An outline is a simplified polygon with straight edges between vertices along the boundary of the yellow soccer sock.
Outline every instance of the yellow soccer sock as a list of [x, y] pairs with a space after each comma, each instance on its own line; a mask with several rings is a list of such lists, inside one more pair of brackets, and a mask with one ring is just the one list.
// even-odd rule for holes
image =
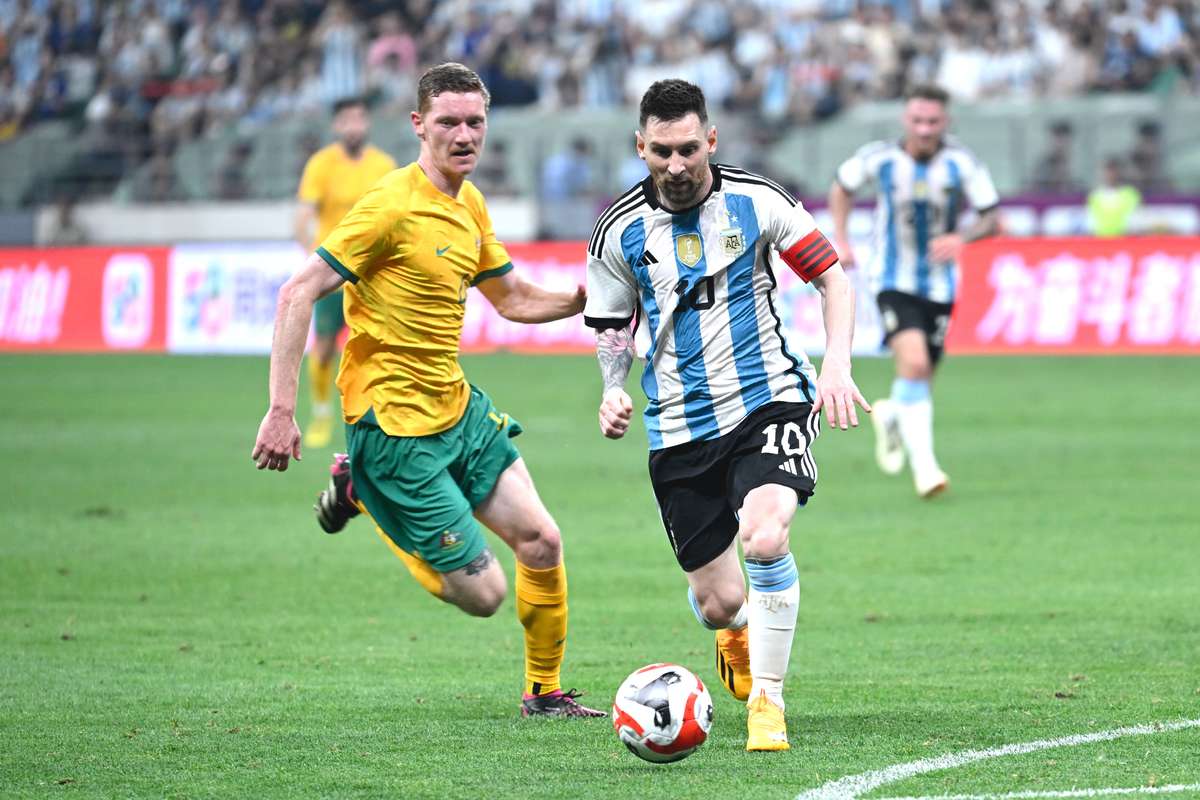
[[518, 617], [525, 630], [525, 691], [529, 694], [544, 694], [561, 688], [560, 669], [564, 654], [568, 615], [567, 600], [567, 585], [565, 569], [562, 563], [547, 569], [534, 569], [518, 562], [516, 566], [516, 601]]
[[396, 545], [393, 541], [382, 529], [377, 526], [376, 532], [392, 551], [397, 556], [420, 585], [437, 598], [442, 599], [443, 585], [443, 577], [424, 560], [417, 556], [409, 553]]
[[324, 414], [328, 415], [330, 401], [332, 393], [334, 365], [333, 361], [323, 362], [310, 354], [307, 359], [311, 398], [314, 409], [324, 409]]

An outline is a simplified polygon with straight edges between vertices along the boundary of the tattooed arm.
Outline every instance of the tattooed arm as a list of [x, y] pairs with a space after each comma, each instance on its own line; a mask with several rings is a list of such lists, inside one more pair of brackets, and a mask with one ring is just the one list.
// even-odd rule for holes
[[597, 330], [597, 353], [603, 380], [604, 392], [599, 411], [599, 424], [603, 435], [612, 439], [619, 439], [627, 432], [633, 412], [632, 400], [623, 387], [632, 365], [634, 356], [633, 332], [628, 328]]
[[935, 261], [953, 261], [959, 258], [965, 244], [998, 234], [1000, 229], [999, 211], [997, 207], [979, 213], [977, 220], [963, 231], [944, 234], [933, 238], [929, 244], [929, 256]]

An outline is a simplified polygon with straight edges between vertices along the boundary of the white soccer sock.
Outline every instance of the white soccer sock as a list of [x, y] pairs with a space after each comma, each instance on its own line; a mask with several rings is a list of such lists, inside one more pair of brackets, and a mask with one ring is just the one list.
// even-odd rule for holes
[[897, 417], [899, 430], [914, 474], [920, 474], [939, 468], [934, 452], [932, 422], [933, 413], [931, 400], [927, 399], [922, 401], [897, 406]]
[[892, 398], [899, 430], [913, 473], [920, 474], [939, 468], [933, 449], [932, 402], [929, 381], [898, 378], [893, 383]]
[[797, 572], [793, 556], [789, 554], [771, 560], [745, 559], [750, 584], [748, 612], [750, 664], [752, 679], [750, 698], [752, 702], [762, 691], [775, 703], [783, 709], [783, 684], [788, 668], [798, 612], [799, 589]]

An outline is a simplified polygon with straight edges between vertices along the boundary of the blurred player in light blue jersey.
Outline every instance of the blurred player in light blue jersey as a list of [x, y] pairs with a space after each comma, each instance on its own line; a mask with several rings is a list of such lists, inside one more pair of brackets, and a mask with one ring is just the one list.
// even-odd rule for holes
[[[798, 575], [789, 544], [789, 522], [814, 492], [818, 472], [810, 448], [818, 433], [822, 406], [832, 427], [857, 426], [856, 403], [869, 411], [850, 374], [854, 294], [832, 248], [804, 207], [773, 181], [737, 168], [709, 163], [717, 147], [717, 129], [709, 124], [704, 97], [699, 87], [678, 79], [655, 82], [642, 98], [636, 148], [650, 175], [615, 201], [599, 219], [588, 247], [586, 323], [595, 330], [604, 388], [599, 414], [601, 433], [614, 440], [626, 434], [634, 406], [623, 386], [634, 359], [632, 327], [644, 320], [651, 342], [641, 383], [648, 400], [644, 416], [650, 445], [649, 472], [667, 537], [689, 583], [689, 602], [700, 623], [714, 631], [720, 680], [735, 697], [748, 702], [747, 751], [788, 750], [783, 694], [798, 609]], [[788, 348], [775, 307], [774, 258], [821, 291], [828, 344], [819, 378], [804, 354]], [[743, 545], [746, 576], [738, 559], [737, 542]]]
[[[848, 268], [856, 264], [846, 227], [855, 191], [872, 184], [877, 194], [873, 251], [868, 271], [882, 317], [886, 340], [895, 358], [896, 374], [890, 398], [875, 403], [872, 419], [876, 434], [876, 458], [885, 474], [900, 474], [908, 457], [917, 494], [928, 499], [947, 489], [948, 478], [935, 457], [933, 445], [931, 382], [941, 356], [958, 284], [959, 257], [965, 243], [996, 234], [998, 227], [998, 195], [987, 168], [968, 150], [946, 136], [948, 95], [941, 87], [919, 86], [909, 92], [903, 114], [904, 138], [868, 143], [840, 166], [828, 198], [840, 260]], [[959, 222], [973, 210], [975, 220], [964, 228]]]

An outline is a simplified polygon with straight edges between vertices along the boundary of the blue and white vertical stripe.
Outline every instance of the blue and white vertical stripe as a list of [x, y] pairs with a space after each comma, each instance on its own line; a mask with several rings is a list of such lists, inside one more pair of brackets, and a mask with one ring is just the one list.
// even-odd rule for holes
[[[648, 400], [644, 418], [652, 451], [692, 441], [714, 439], [730, 431], [750, 413], [771, 401], [804, 402], [811, 399], [805, 388], [814, 385], [815, 373], [806, 358], [787, 351], [772, 302], [775, 286], [768, 254], [769, 243], [762, 219], [764, 211], [751, 192], [729, 191], [699, 208], [678, 216], [660, 212], [635, 216], [619, 232], [623, 259], [631, 265], [651, 342], [641, 383]], [[736, 232], [741, 238], [741, 247], [731, 246], [728, 238]]]
[[874, 183], [877, 193], [874, 243], [869, 268], [874, 291], [895, 290], [942, 302], [953, 302], [957, 284], [957, 263], [933, 261], [930, 257], [930, 243], [941, 234], [956, 232], [963, 214], [971, 209], [989, 208], [999, 200], [988, 171], [968, 150], [950, 141], [927, 160], [915, 160], [896, 142], [876, 142], [863, 147], [838, 168], [838, 181], [852, 192], [868, 183]]

